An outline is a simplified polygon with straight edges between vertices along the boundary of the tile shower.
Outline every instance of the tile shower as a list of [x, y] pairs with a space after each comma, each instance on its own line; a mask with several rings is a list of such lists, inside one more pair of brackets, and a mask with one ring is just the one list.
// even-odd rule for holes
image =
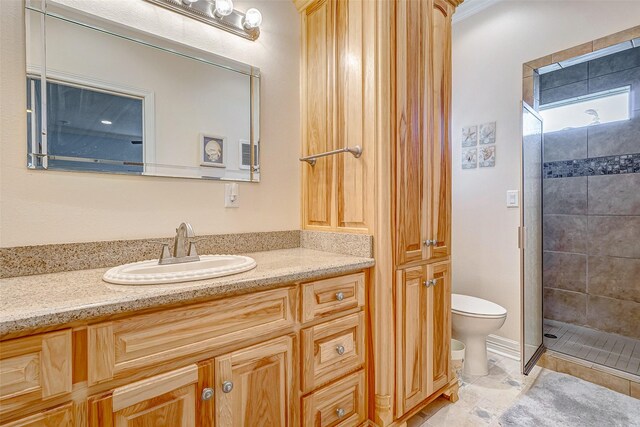
[[557, 339], [544, 338], [547, 347], [637, 375], [640, 374], [640, 51], [639, 47], [541, 75], [539, 84], [541, 105], [630, 85], [630, 120], [546, 133], [544, 138], [543, 197], [544, 230], [543, 235], [543, 266], [545, 332], [556, 334]]

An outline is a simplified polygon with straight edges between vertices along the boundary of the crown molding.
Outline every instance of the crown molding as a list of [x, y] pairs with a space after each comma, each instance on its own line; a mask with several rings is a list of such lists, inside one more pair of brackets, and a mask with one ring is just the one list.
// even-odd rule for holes
[[456, 10], [453, 16], [453, 23], [455, 24], [481, 11], [494, 5], [503, 0], [465, 0]]

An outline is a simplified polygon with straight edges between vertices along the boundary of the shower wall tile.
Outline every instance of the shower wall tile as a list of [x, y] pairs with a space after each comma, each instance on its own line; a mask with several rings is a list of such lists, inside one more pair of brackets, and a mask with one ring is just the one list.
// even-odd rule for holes
[[640, 67], [640, 48], [637, 47], [632, 49], [627, 50], [600, 58], [590, 61], [589, 62], [589, 78], [596, 77], [636, 67]]
[[640, 258], [640, 216], [589, 216], [588, 222], [589, 250], [589, 255], [599, 255], [616, 257], [635, 258]]
[[640, 304], [640, 259], [626, 258], [620, 258], [596, 256], [589, 256], [588, 259], [589, 272], [588, 277], [588, 294], [603, 296], [636, 302]]
[[571, 178], [547, 179], [543, 180], [543, 198], [544, 202], [543, 207], [545, 214], [567, 214], [582, 215], [587, 213], [587, 177], [574, 177]]
[[[596, 157], [638, 153], [640, 152], [640, 110], [633, 111], [633, 117], [629, 120], [602, 124], [588, 127], [588, 157]], [[640, 86], [638, 92], [640, 94]]]
[[588, 298], [587, 311], [587, 325], [596, 329], [607, 331], [633, 338], [640, 339], [640, 307], [640, 303], [635, 302], [590, 295]]
[[540, 90], [546, 90], [588, 79], [588, 63], [584, 63], [576, 65], [553, 72], [540, 75], [540, 85], [539, 83]]
[[555, 102], [588, 94], [588, 80], [584, 80], [550, 89], [540, 91], [540, 101], [541, 105], [547, 104]]
[[586, 293], [587, 291], [587, 255], [553, 252], [544, 252], [543, 257], [543, 263], [544, 267], [543, 274], [543, 284], [545, 288], [554, 288]]
[[579, 128], [577, 129], [565, 130], [548, 133], [544, 135], [544, 162], [549, 162], [565, 160], [583, 159], [588, 157], [587, 146], [587, 128]]
[[[640, 173], [632, 174], [593, 176], [588, 177], [588, 214], [593, 215], [640, 215]], [[559, 179], [554, 181], [562, 181], [565, 179]], [[551, 180], [545, 180], [545, 189], [546, 187], [546, 182]]]
[[547, 214], [543, 216], [544, 225], [543, 230], [544, 251], [566, 252], [586, 254], [587, 246], [587, 217], [580, 215], [553, 215]]
[[587, 294], [563, 290], [548, 288], [544, 288], [544, 303], [543, 308], [544, 314], [544, 318], [554, 320], [571, 323], [579, 325], [585, 325], [587, 321]]
[[638, 88], [640, 85], [640, 67], [634, 68], [594, 78], [588, 79], [588, 93], [595, 93], [618, 88], [625, 86], [631, 86], [631, 91], [630, 96], [632, 109], [635, 110], [640, 108], [640, 92]]

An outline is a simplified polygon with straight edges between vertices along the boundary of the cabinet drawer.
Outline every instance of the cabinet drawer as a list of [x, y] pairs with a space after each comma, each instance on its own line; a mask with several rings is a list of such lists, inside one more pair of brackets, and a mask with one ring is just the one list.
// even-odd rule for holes
[[332, 278], [314, 282], [303, 284], [302, 297], [302, 321], [307, 322], [340, 311], [363, 306], [365, 301], [365, 277], [364, 273], [360, 273], [350, 275]]
[[303, 399], [303, 425], [311, 427], [340, 426], [358, 426], [366, 420], [365, 381], [365, 375], [363, 369], [313, 393]]
[[365, 345], [364, 334], [365, 323], [363, 311], [311, 327], [302, 331], [302, 356], [303, 360], [302, 387], [304, 392], [308, 392], [330, 381], [359, 368], [364, 362]]
[[71, 329], [59, 331], [1, 342], [0, 347], [0, 420], [8, 413], [28, 406], [33, 403], [43, 401], [70, 393], [72, 389], [72, 334]]
[[90, 326], [88, 330], [88, 381], [90, 385], [108, 381], [115, 377], [121, 377], [130, 372], [207, 351], [214, 348], [239, 343], [258, 336], [267, 334], [294, 326], [295, 320], [295, 304], [296, 294], [294, 286], [257, 293], [202, 303]]

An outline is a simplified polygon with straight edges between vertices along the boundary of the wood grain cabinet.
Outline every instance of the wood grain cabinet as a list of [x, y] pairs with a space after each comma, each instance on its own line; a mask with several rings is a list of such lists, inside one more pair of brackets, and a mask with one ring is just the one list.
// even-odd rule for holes
[[293, 369], [293, 344], [291, 336], [285, 336], [215, 358], [215, 401], [216, 405], [215, 418], [216, 427], [294, 426], [293, 418], [294, 396]]
[[395, 181], [396, 249], [397, 265], [402, 266], [410, 263], [444, 258], [450, 255], [451, 176], [450, 141], [450, 128], [451, 104], [450, 100], [451, 64], [450, 41], [452, 5], [443, 0], [424, 1], [399, 0], [397, 4], [396, 49], [396, 124]]
[[[220, 299], [119, 315], [91, 324], [77, 324], [58, 331], [11, 339], [0, 343], [0, 427], [258, 427], [297, 427], [303, 425], [358, 426], [367, 420], [366, 381], [366, 272], [360, 272]], [[301, 421], [303, 398], [307, 417], [320, 417], [320, 424]]]
[[396, 348], [397, 356], [396, 370], [398, 389], [396, 405], [400, 416], [411, 409], [448, 383], [450, 379], [449, 358], [451, 333], [450, 310], [450, 283], [449, 262], [443, 262], [399, 270], [398, 275], [397, 299], [399, 308], [397, 312]]
[[370, 232], [373, 220], [374, 172], [372, 165], [374, 157], [373, 134], [374, 128], [369, 126], [375, 115], [375, 107], [372, 96], [374, 50], [373, 23], [375, 3], [367, 0], [296, 0], [297, 5], [304, 8], [302, 15], [303, 23], [302, 84], [303, 156], [317, 154], [340, 148], [360, 146], [363, 151], [359, 159], [347, 153], [318, 159], [314, 165], [303, 163], [303, 227], [309, 229], [360, 232]]

